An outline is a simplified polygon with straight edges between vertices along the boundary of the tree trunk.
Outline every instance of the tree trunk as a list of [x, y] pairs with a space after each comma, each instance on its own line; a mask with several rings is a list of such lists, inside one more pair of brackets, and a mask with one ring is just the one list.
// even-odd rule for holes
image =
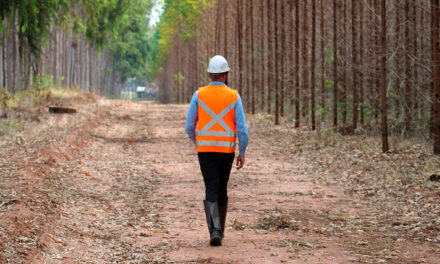
[[229, 20], [228, 22], [227, 17], [227, 0], [223, 0], [223, 21], [224, 27], [223, 25], [224, 33], [224, 45], [223, 50], [224, 56], [227, 60], [228, 58], [228, 43], [227, 32]]
[[387, 62], [386, 64], [387, 57], [387, 52], [386, 29], [386, 0], [381, 0], [381, 115], [382, 147], [382, 151], [386, 153], [389, 149], [388, 142], [387, 115]]
[[275, 12], [274, 19], [274, 33], [275, 43], [274, 47], [275, 71], [275, 90], [274, 88], [275, 96], [275, 124], [279, 126], [279, 75], [280, 69], [278, 52], [279, 48], [278, 35], [279, 35], [278, 28], [279, 28], [278, 21], [278, 16], [277, 14], [279, 10], [278, 9], [278, 0], [275, 0], [274, 8]]
[[357, 0], [352, 0], [352, 22], [351, 20], [352, 26], [352, 64], [353, 62], [352, 68], [353, 72], [352, 76], [353, 82], [352, 90], [353, 94], [353, 128], [355, 129], [357, 128], [358, 118], [358, 94], [357, 85], [358, 87], [357, 78], [357, 73], [358, 61], [357, 63], [358, 50], [356, 49], [357, 45], [356, 40], [357, 40], [356, 17], [356, 11], [357, 13], [356, 6]]
[[309, 58], [308, 39], [309, 36], [308, 31], [308, 1], [310, 0], [301, 1], [303, 2], [303, 58], [303, 100], [303, 108], [302, 113], [303, 117], [306, 117], [309, 110], [309, 97], [308, 93], [310, 88], [309, 87], [309, 74], [310, 74], [308, 62]]
[[311, 93], [311, 114], [312, 130], [315, 130], [316, 126], [315, 121], [315, 64], [316, 36], [316, 0], [312, 0], [312, 36], [311, 67], [310, 85]]
[[254, 51], [254, 32], [253, 13], [253, 1], [249, 1], [250, 7], [250, 22], [251, 38], [250, 36], [251, 44], [251, 78], [252, 80], [250, 90], [251, 90], [252, 98], [252, 103], [251, 110], [252, 114], [255, 114], [255, 107], [256, 95], [255, 97], [256, 91], [255, 68], [255, 63], [254, 56], [255, 58]]
[[284, 3], [286, 2], [282, 1], [280, 5], [281, 19], [281, 52], [276, 56], [279, 56], [281, 60], [280, 83], [279, 91], [280, 89], [279, 108], [280, 116], [284, 116], [284, 106], [285, 90], [286, 68], [286, 56], [283, 55], [286, 53], [286, 29], [285, 12]]
[[413, 45], [412, 49], [413, 55], [413, 67], [412, 65], [413, 73], [412, 71], [413, 80], [412, 85], [413, 83], [413, 99], [414, 105], [413, 110], [416, 115], [419, 111], [419, 91], [420, 89], [418, 79], [418, 73], [419, 67], [417, 61], [419, 57], [418, 50], [418, 42], [420, 42], [419, 36], [417, 28], [417, 16], [418, 18], [417, 9], [417, 5], [414, 1], [413, 6], [413, 11], [412, 18], [413, 30], [412, 28], [413, 34]]
[[251, 80], [252, 82], [251, 73], [251, 58], [250, 45], [252, 41], [250, 35], [251, 32], [250, 27], [250, 3], [253, 1], [248, 1], [244, 0], [244, 11], [246, 19], [244, 24], [245, 30], [245, 39], [244, 43], [245, 47], [244, 51], [245, 53], [245, 65], [246, 70], [244, 86], [245, 87], [246, 111], [249, 112], [251, 111], [251, 86], [252, 88]]
[[3, 41], [3, 34], [4, 36], [5, 32], [0, 32], [2, 41], [0, 41], [1, 45], [0, 46], [1, 50], [0, 48], [0, 88], [5, 88], [4, 84], [3, 86], [4, 78], [4, 58], [3, 60], [4, 55], [3, 48], [5, 45], [5, 43]]
[[333, 70], [333, 76], [334, 80], [333, 91], [333, 125], [336, 129], [337, 128], [338, 122], [338, 88], [337, 89], [338, 84], [337, 63], [337, 10], [337, 0], [333, 0], [333, 47], [334, 51]]
[[363, 72], [365, 67], [364, 66], [364, 55], [365, 51], [364, 42], [364, 29], [363, 25], [364, 15], [364, 5], [363, 1], [359, 1], [359, 10], [360, 14], [359, 29], [360, 36], [359, 47], [359, 68], [360, 66], [359, 75], [359, 93], [360, 99], [359, 97], [360, 119], [360, 124], [364, 126], [364, 74]]
[[401, 58], [402, 54], [401, 49], [401, 42], [402, 40], [400, 35], [401, 33], [401, 29], [400, 31], [401, 25], [401, 20], [400, 16], [401, 16], [400, 12], [401, 8], [401, 1], [396, 1], [396, 5], [395, 10], [396, 14], [396, 33], [395, 31], [396, 51], [395, 61], [396, 67], [396, 76], [394, 81], [396, 97], [395, 104], [394, 112], [395, 112], [396, 119], [398, 119], [400, 115], [400, 97], [402, 96], [401, 89], [401, 80], [402, 76], [401, 63]]
[[214, 39], [215, 45], [215, 53], [218, 54], [219, 54], [220, 50], [220, 32], [221, 28], [220, 13], [220, 3], [221, 2], [217, 1], [214, 8], [216, 9], [215, 29], [215, 41]]
[[238, 10], [237, 8], [237, 13], [238, 39], [238, 58], [239, 62], [238, 69], [239, 73], [238, 86], [239, 93], [242, 94], [243, 68], [243, 59], [242, 30], [242, 0], [237, 0]]
[[273, 23], [272, 16], [272, 4], [270, 0], [267, 0], [267, 26], [268, 48], [268, 58], [267, 62], [268, 68], [268, 86], [267, 93], [268, 91], [267, 98], [267, 110], [268, 114], [271, 114], [271, 100], [272, 84], [273, 76], [272, 78], [273, 70], [272, 62], [273, 60], [273, 52], [272, 54], [273, 48], [273, 40], [272, 35], [273, 31], [271, 26]]
[[377, 61], [376, 56], [375, 37], [376, 31], [375, 24], [376, 26], [375, 19], [375, 10], [374, 5], [371, 1], [367, 7], [365, 8], [368, 15], [366, 25], [366, 48], [367, 46], [366, 55], [366, 68], [365, 72], [367, 73], [367, 84], [366, 101], [365, 105], [370, 106], [371, 111], [376, 112], [375, 108], [375, 97], [376, 95], [375, 90], [376, 68]]
[[180, 39], [178, 39], [176, 40], [177, 44], [176, 52], [177, 54], [177, 60], [176, 83], [176, 102], [180, 104], [182, 102], [180, 94], [181, 86], [182, 82], [181, 77], [181, 46]]
[[341, 56], [343, 61], [342, 68], [342, 92], [341, 96], [342, 108], [342, 121], [344, 125], [346, 124], [347, 116], [347, 33], [348, 35], [347, 28], [347, 0], [343, 0], [343, 20], [342, 24], [343, 28], [341, 31], [343, 35], [343, 39], [342, 37], [343, 42], [341, 46]]
[[411, 100], [412, 94], [411, 84], [410, 81], [412, 80], [411, 75], [411, 53], [410, 55], [411, 47], [411, 40], [409, 23], [410, 19], [410, 0], [405, 0], [405, 20], [406, 18], [405, 27], [405, 84], [405, 99], [406, 103], [405, 110], [405, 131], [410, 134], [411, 130], [411, 122], [412, 98]]
[[18, 73], [19, 75], [18, 66], [19, 58], [18, 45], [18, 41], [17, 37], [18, 37], [16, 20], [16, 16], [15, 15], [13, 19], [12, 38], [12, 76], [11, 89], [12, 93], [14, 93], [19, 90], [17, 88], [18, 80]]
[[264, 36], [265, 38], [265, 25], [264, 6], [264, 0], [260, 0], [259, 6], [260, 24], [260, 52], [261, 56], [260, 71], [260, 94], [260, 101], [261, 99], [260, 106], [260, 110], [263, 111], [264, 109], [265, 99], [264, 101], [265, 95], [265, 78], [266, 54]]
[[296, 84], [295, 91], [295, 128], [298, 128], [300, 125], [300, 82], [299, 61], [299, 1], [295, 1], [295, 63], [296, 67], [295, 80], [295, 86]]
[[432, 67], [433, 89], [433, 113], [432, 111], [433, 119], [433, 140], [434, 154], [440, 155], [440, 41], [439, 36], [440, 32], [439, 28], [440, 26], [439, 19], [440, 13], [439, 0], [431, 0], [432, 23], [431, 27], [432, 33]]
[[[72, 49], [71, 40], [70, 36], [67, 36], [65, 42], [66, 40], [65, 47], [66, 45], [65, 52], [65, 59], [64, 63], [65, 67], [65, 75], [64, 84], [66, 87], [70, 87], [70, 83], [69, 85], [70, 79], [70, 67], [71, 54], [70, 50]], [[70, 34], [71, 36], [72, 32], [70, 29]], [[95, 75], [98, 73], [92, 73]]]
[[289, 68], [290, 72], [289, 77], [289, 108], [291, 112], [293, 112], [294, 100], [294, 87], [295, 83], [294, 76], [295, 76], [298, 65], [295, 64], [294, 57], [295, 52], [296, 48], [294, 45], [294, 16], [293, 9], [294, 5], [293, 0], [289, 0], [289, 27], [290, 31], [289, 38], [289, 44], [287, 50], [287, 51], [289, 55], [289, 64], [287, 64], [291, 67]]
[[[375, 115], [375, 119], [378, 120], [379, 114], [381, 110], [380, 102], [380, 98], [381, 76], [381, 63], [379, 59], [381, 55], [380, 56], [381, 42], [381, 22], [380, 17], [376, 15], [375, 17], [376, 23], [375, 22], [376, 28], [375, 37], [376, 43], [374, 51], [376, 64], [375, 87], [374, 91], [375, 89], [374, 95], [375, 93], [374, 101]], [[379, 13], [381, 9], [381, 1], [383, 0], [374, 0], [374, 10], [378, 12]]]
[[[14, 64], [13, 59], [14, 61], [13, 53], [14, 55], [13, 48], [13, 42], [14, 41], [10, 40], [5, 43], [7, 43], [6, 48], [6, 67], [7, 77], [6, 88], [7, 88], [9, 92], [14, 93], [14, 87], [13, 85], [15, 76], [13, 74], [13, 70]], [[12, 35], [14, 30], [10, 29], [8, 34]]]
[[[425, 3], [423, 0], [420, 7], [421, 12], [420, 19], [420, 24], [421, 40], [419, 41], [420, 59], [422, 63], [429, 60], [427, 56], [429, 53], [426, 48], [430, 46], [424, 44], [428, 42], [426, 36], [429, 36], [425, 30], [427, 24], [426, 19], [426, 10]], [[427, 113], [429, 113], [427, 108], [428, 102], [426, 99], [424, 94], [428, 94], [428, 98], [430, 93], [426, 88], [425, 81], [426, 69], [422, 67], [418, 67], [420, 68], [420, 76], [419, 74], [420, 79], [419, 81], [421, 93], [424, 93], [421, 97], [422, 104], [420, 108], [420, 116], [423, 118], [427, 117]]]
[[[325, 64], [326, 60], [325, 47], [325, 35], [324, 18], [325, 20], [324, 11], [324, 1], [326, 0], [321, 0], [320, 13], [321, 11], [320, 21], [320, 25], [321, 45], [321, 110], [324, 114], [325, 112], [326, 95], [325, 80]], [[323, 113], [322, 118], [322, 120], [325, 120], [325, 117]]]
[[6, 54], [7, 52], [6, 48], [8, 43], [7, 40], [6, 36], [6, 32], [3, 32], [3, 36], [2, 51], [2, 62], [3, 80], [2, 84], [5, 89], [9, 88], [8, 87], [8, 74], [7, 59]]

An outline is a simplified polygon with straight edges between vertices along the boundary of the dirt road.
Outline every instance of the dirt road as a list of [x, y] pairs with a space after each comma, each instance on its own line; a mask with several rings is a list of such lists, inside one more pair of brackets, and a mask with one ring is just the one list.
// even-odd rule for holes
[[[43, 113], [40, 122], [57, 128], [64, 133], [45, 145], [23, 153], [30, 156], [29, 161], [19, 169], [22, 181], [32, 182], [1, 208], [0, 225], [3, 229], [2, 258], [7, 263], [354, 263], [434, 263], [438, 260], [429, 247], [419, 250], [424, 245], [406, 244], [414, 250], [410, 255], [399, 254], [386, 244], [371, 245], [371, 235], [358, 229], [357, 223], [366, 213], [374, 213], [374, 209], [361, 205], [355, 197], [349, 197], [337, 186], [322, 183], [321, 175], [305, 175], [300, 173], [301, 161], [288, 160], [273, 150], [267, 134], [253, 130], [254, 118], [250, 118], [250, 141], [245, 168], [239, 171], [233, 169], [229, 185], [230, 202], [225, 237], [222, 247], [209, 247], [202, 203], [204, 188], [194, 146], [185, 136], [184, 123], [187, 105], [160, 105], [149, 102], [137, 102], [97, 99], [96, 102], [78, 105], [79, 113], [75, 115], [54, 117]], [[36, 200], [52, 201], [53, 205], [41, 203]]]

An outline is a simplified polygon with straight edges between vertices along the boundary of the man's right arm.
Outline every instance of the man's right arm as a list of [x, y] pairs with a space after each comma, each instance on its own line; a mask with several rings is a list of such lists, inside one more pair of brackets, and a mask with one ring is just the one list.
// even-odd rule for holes
[[196, 144], [195, 133], [197, 123], [198, 109], [198, 92], [197, 90], [194, 94], [190, 103], [190, 106], [187, 115], [185, 128], [188, 138], [190, 138]]

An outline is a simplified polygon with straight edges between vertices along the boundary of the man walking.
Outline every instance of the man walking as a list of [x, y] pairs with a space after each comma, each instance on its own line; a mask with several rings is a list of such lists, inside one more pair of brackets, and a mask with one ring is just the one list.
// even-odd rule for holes
[[229, 69], [228, 63], [224, 57], [217, 55], [210, 60], [208, 67], [208, 73], [211, 80], [210, 85], [200, 88], [195, 92], [192, 98], [186, 121], [186, 131], [188, 136], [196, 145], [199, 162], [205, 185], [205, 195], [204, 206], [208, 228], [210, 233], [210, 245], [220, 245], [224, 235], [228, 201], [227, 190], [227, 185], [235, 154], [236, 136], [238, 136], [239, 144], [239, 155], [236, 162], [237, 170], [243, 167], [245, 160], [245, 152], [248, 142], [248, 132], [241, 99], [237, 91], [227, 87], [227, 80]]

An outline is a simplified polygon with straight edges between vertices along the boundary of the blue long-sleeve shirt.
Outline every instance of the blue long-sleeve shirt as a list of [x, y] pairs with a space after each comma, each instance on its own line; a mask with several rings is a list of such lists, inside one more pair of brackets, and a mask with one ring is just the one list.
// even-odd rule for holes
[[[237, 94], [238, 98], [234, 109], [235, 111], [235, 122], [239, 144], [239, 155], [244, 157], [249, 138], [248, 131], [241, 98], [239, 94]], [[185, 128], [188, 137], [195, 143], [196, 130], [198, 115], [198, 91], [196, 91], [193, 96], [190, 105], [187, 116]], [[210, 85], [225, 85], [224, 83], [220, 82], [211, 82]]]

